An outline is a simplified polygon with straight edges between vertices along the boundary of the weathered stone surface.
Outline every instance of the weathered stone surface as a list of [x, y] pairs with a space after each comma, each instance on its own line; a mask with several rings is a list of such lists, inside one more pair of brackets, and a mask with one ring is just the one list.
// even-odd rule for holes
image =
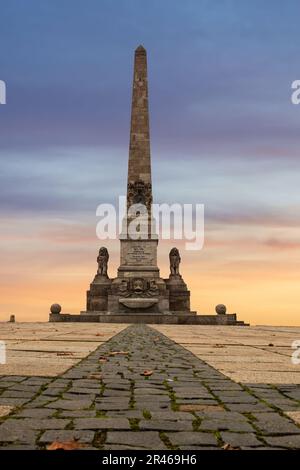
[[66, 410], [72, 410], [87, 409], [91, 406], [92, 402], [92, 400], [83, 400], [85, 399], [79, 400], [64, 400], [60, 399], [46, 405], [47, 408], [59, 409]]
[[107, 434], [106, 445], [113, 444], [120, 444], [128, 446], [132, 448], [136, 448], [137, 447], [147, 449], [166, 449], [165, 445], [161, 440], [158, 432], [150, 431], [129, 431], [125, 432], [108, 432]]
[[9, 442], [16, 443], [33, 444], [35, 441], [37, 436], [37, 432], [32, 430], [28, 429], [28, 427], [20, 424], [19, 420], [8, 420], [4, 422], [4, 423], [0, 425], [0, 442]]
[[59, 417], [66, 418], [92, 418], [96, 417], [96, 410], [85, 409], [83, 410], [74, 410], [62, 411], [62, 409], [59, 413]]
[[162, 419], [152, 419], [150, 420], [141, 420], [139, 423], [139, 427], [142, 431], [143, 429], [147, 430], [170, 431], [192, 431], [193, 429], [192, 422], [188, 420], [184, 421], [183, 420], [179, 421], [169, 421]]
[[130, 429], [130, 425], [128, 419], [122, 418], [83, 418], [81, 419], [75, 419], [74, 422], [75, 429], [83, 429], [106, 430], [114, 429], [121, 430], [125, 430]]
[[255, 422], [255, 426], [260, 429], [263, 434], [272, 434], [270, 435], [278, 434], [282, 435], [283, 434], [300, 434], [300, 428], [288, 420], [287, 418], [283, 417], [276, 413], [256, 413], [254, 415], [256, 420]]
[[253, 428], [249, 423], [245, 422], [232, 420], [228, 419], [229, 420], [215, 419], [204, 419], [201, 423], [200, 428], [201, 432], [203, 430], [213, 431], [228, 430], [232, 432], [253, 432]]
[[266, 437], [265, 439], [268, 444], [273, 447], [279, 447], [291, 449], [300, 449], [300, 438], [299, 434], [295, 435], [282, 436], [272, 437]]
[[262, 442], [258, 440], [254, 433], [243, 433], [225, 432], [221, 432], [221, 437], [225, 444], [229, 444], [234, 447], [254, 447], [263, 446]]
[[40, 419], [45, 418], [50, 418], [56, 412], [53, 410], [42, 408], [33, 409], [35, 408], [31, 409], [24, 409], [19, 412], [15, 415], [17, 419], [18, 418], [36, 418]]
[[71, 424], [70, 423], [70, 420], [66, 419], [46, 418], [41, 419], [37, 418], [26, 418], [18, 420], [17, 420], [19, 424], [29, 429], [38, 430], [65, 429], [67, 425]]
[[81, 443], [85, 443], [89, 444], [93, 442], [95, 433], [93, 431], [85, 430], [87, 431], [75, 430], [49, 430], [42, 434], [38, 441], [42, 444], [51, 443], [55, 441], [65, 442], [67, 441], [76, 440]]
[[173, 445], [180, 446], [178, 447], [185, 446], [217, 446], [217, 442], [216, 438], [213, 434], [200, 432], [178, 432], [174, 433], [167, 433], [167, 435]]

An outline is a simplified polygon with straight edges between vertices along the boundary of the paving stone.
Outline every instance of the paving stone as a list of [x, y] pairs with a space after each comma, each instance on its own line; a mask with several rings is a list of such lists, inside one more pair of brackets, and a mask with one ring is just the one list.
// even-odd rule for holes
[[121, 404], [128, 404], [130, 400], [130, 398], [127, 394], [125, 397], [97, 397], [96, 399], [96, 403], [116, 404], [120, 403]]
[[29, 399], [33, 398], [36, 393], [34, 393], [26, 391], [17, 391], [9, 389], [9, 390], [4, 391], [1, 396], [1, 400], [4, 398], [14, 398]]
[[47, 384], [52, 380], [48, 378], [36, 377], [31, 377], [33, 378], [28, 378], [26, 381], [22, 382], [27, 384], [25, 385], [38, 385], [42, 386]]
[[282, 436], [272, 437], [266, 437], [265, 439], [267, 443], [271, 446], [287, 448], [292, 449], [300, 449], [300, 438], [299, 434], [295, 435]]
[[25, 426], [20, 425], [19, 420], [11, 420], [7, 419], [4, 423], [0, 425], [0, 442], [24, 443], [25, 444], [33, 444], [35, 441], [38, 433], [35, 431], [29, 429]]
[[104, 397], [122, 397], [122, 398], [126, 397], [130, 397], [131, 394], [130, 390], [122, 390], [105, 389], [102, 395]]
[[5, 405], [16, 407], [21, 406], [28, 402], [31, 399], [25, 398], [8, 398], [0, 396], [0, 406], [7, 406]]
[[21, 382], [28, 378], [25, 376], [3, 376], [5, 377], [0, 377], [0, 384], [7, 381], [8, 380], [14, 383]]
[[64, 429], [70, 422], [70, 420], [66, 419], [46, 418], [42, 419], [34, 418], [25, 418], [23, 419], [18, 419], [17, 422], [29, 429], [40, 430], [60, 429]]
[[49, 404], [57, 400], [57, 397], [46, 397], [38, 396], [37, 398], [27, 403], [26, 402], [26, 407], [29, 408], [39, 408]]
[[57, 388], [51, 387], [52, 388], [47, 388], [47, 389], [43, 391], [42, 395], [43, 397], [48, 396], [52, 396], [56, 397], [60, 395], [63, 391], [65, 389], [61, 388]]
[[32, 450], [36, 450], [37, 448], [34, 444], [30, 445], [22, 444], [17, 444], [7, 445], [7, 444], [3, 446], [2, 447], [0, 443], [0, 449], [2, 451], [8, 450], [6, 451], [17, 450], [21, 450], [25, 451]]
[[92, 400], [66, 400], [60, 399], [46, 405], [47, 408], [59, 409], [66, 410], [70, 410], [89, 409], [92, 404]]
[[89, 400], [93, 403], [97, 396], [94, 394], [95, 395], [87, 394], [82, 394], [70, 393], [66, 392], [68, 393], [64, 393], [61, 395], [61, 399], [66, 400]]
[[180, 407], [186, 405], [206, 406], [213, 405], [218, 405], [218, 401], [213, 399], [181, 399], [176, 397], [176, 402]]
[[157, 420], [177, 421], [180, 420], [186, 421], [186, 420], [190, 421], [194, 421], [195, 420], [195, 416], [191, 413], [187, 412], [173, 411], [166, 411], [162, 410], [160, 411], [152, 411], [151, 413], [152, 419]]
[[269, 403], [274, 406], [284, 411], [285, 410], [294, 410], [298, 408], [296, 407], [298, 407], [300, 411], [300, 404], [298, 404], [295, 401], [287, 399], [283, 399], [277, 400], [279, 399], [276, 399], [272, 400], [265, 400]]
[[234, 447], [245, 447], [243, 446], [252, 447], [256, 447], [261, 446], [264, 444], [262, 442], [258, 440], [254, 433], [247, 433], [241, 434], [243, 433], [225, 432], [221, 432], [221, 437], [225, 444], [229, 444]]
[[8, 379], [9, 380], [4, 380], [0, 382], [0, 386], [1, 390], [3, 388], [8, 388], [15, 385], [15, 382]]
[[52, 410], [43, 408], [33, 409], [24, 409], [19, 412], [14, 416], [17, 418], [47, 418], [51, 417], [54, 413], [56, 411]]
[[103, 418], [90, 418], [74, 419], [74, 425], [75, 429], [84, 429], [107, 430], [112, 429], [123, 430], [130, 429], [130, 424], [127, 418], [112, 418], [108, 417], [108, 418], [103, 417]]
[[64, 388], [68, 387], [71, 383], [71, 381], [69, 380], [59, 379], [57, 379], [47, 385], [47, 389], [56, 388]]
[[250, 433], [254, 431], [253, 427], [248, 423], [247, 422], [243, 422], [231, 420], [213, 419], [204, 419], [201, 423], [199, 430], [203, 431], [201, 430], [215, 431], [228, 430], [234, 432], [250, 432]]
[[69, 410], [65, 411], [60, 411], [59, 413], [59, 417], [66, 418], [92, 418], [96, 417], [96, 410]]
[[253, 415], [256, 419], [254, 423], [256, 427], [260, 429], [263, 434], [281, 434], [279, 435], [286, 434], [300, 434], [300, 428], [288, 420], [287, 418], [283, 417], [276, 413], [258, 413]]
[[161, 396], [168, 395], [168, 391], [166, 390], [161, 389], [144, 387], [139, 387], [141, 388], [135, 388], [134, 391], [135, 396], [148, 396], [157, 395]]
[[155, 449], [157, 450], [162, 449], [166, 449], [165, 445], [161, 440], [158, 432], [150, 431], [124, 431], [126, 432], [118, 431], [115, 432], [111, 431], [107, 433], [105, 445], [107, 446], [111, 444], [119, 444], [128, 446], [135, 449], [137, 447], [145, 449]]
[[258, 402], [260, 403], [252, 404], [230, 404], [226, 403], [226, 408], [227, 408], [231, 411], [236, 411], [241, 413], [245, 413], [260, 412], [260, 411], [265, 412], [273, 412], [274, 410], [266, 405], [262, 403]]
[[95, 409], [99, 411], [113, 411], [128, 410], [130, 409], [129, 404], [119, 404], [119, 405], [115, 403], [96, 403], [95, 405]]
[[93, 431], [88, 430], [84, 431], [78, 430], [49, 430], [45, 431], [39, 439], [40, 444], [51, 443], [55, 441], [65, 442], [67, 441], [76, 440], [81, 443], [85, 443], [90, 444], [93, 442], [95, 434]]
[[193, 430], [192, 421], [187, 421], [189, 420], [183, 421], [184, 420], [176, 421], [170, 421], [162, 419], [152, 419], [148, 420], [141, 420], [139, 423], [139, 427], [142, 431], [143, 429], [147, 430], [170, 431], [191, 431]]
[[254, 404], [258, 403], [258, 400], [254, 397], [251, 396], [246, 393], [245, 395], [241, 396], [232, 396], [222, 395], [218, 395], [218, 397], [223, 403], [228, 404]]
[[16, 383], [15, 385], [9, 388], [9, 391], [18, 391], [22, 392], [22, 391], [26, 392], [30, 392], [32, 396], [38, 392], [40, 391], [41, 387], [38, 385], [26, 385], [26, 383]]
[[142, 419], [144, 418], [142, 410], [138, 410], [131, 409], [127, 410], [113, 410], [109, 411], [109, 417], [124, 417], [128, 419]]
[[101, 392], [100, 387], [98, 388], [88, 388], [90, 387], [82, 388], [76, 387], [72, 387], [67, 390], [68, 393], [78, 394], [95, 395], [99, 395]]
[[166, 410], [170, 410], [171, 408], [171, 403], [165, 402], [151, 402], [143, 403], [145, 402], [136, 401], [133, 408], [141, 410], [147, 409], [156, 411], [161, 410], [165, 411]]
[[168, 433], [166, 434], [169, 439], [173, 445], [181, 447], [182, 446], [217, 446], [217, 442], [216, 438], [213, 434], [209, 433], [198, 432], [194, 431], [195, 432], [184, 432]]
[[217, 411], [207, 411], [209, 410], [202, 411], [198, 411], [194, 414], [197, 416], [202, 420], [204, 419], [211, 420], [222, 420], [240, 422], [248, 422], [246, 417], [243, 414], [236, 412], [227, 411], [223, 409], [221, 411], [215, 410]]

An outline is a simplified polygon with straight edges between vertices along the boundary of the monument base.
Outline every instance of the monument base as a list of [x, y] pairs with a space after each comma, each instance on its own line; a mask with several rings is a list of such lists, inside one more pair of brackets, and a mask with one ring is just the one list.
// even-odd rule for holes
[[248, 326], [242, 321], [238, 321], [236, 314], [216, 315], [197, 315], [196, 312], [184, 313], [177, 312], [165, 314], [157, 313], [149, 313], [139, 312], [127, 314], [114, 314], [99, 312], [100, 313], [95, 312], [91, 313], [87, 312], [82, 312], [79, 314], [62, 314], [50, 313], [49, 318], [49, 322], [84, 322], [107, 323], [124, 323], [132, 324], [136, 323], [149, 324], [166, 324], [189, 325], [219, 325], [242, 326]]

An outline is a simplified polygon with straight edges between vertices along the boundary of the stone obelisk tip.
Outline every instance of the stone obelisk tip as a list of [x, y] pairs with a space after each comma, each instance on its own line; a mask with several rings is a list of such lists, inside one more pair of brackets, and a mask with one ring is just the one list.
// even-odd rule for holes
[[141, 45], [140, 45], [136, 48], [135, 53], [141, 53], [146, 54], [146, 49]]

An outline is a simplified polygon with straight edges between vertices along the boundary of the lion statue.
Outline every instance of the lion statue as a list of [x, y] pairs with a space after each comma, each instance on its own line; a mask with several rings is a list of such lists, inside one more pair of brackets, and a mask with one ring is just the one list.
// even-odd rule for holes
[[97, 259], [98, 267], [97, 274], [108, 277], [107, 276], [107, 272], [108, 266], [109, 255], [108, 251], [106, 247], [102, 247], [99, 249], [99, 253]]
[[179, 275], [179, 265], [181, 261], [179, 250], [175, 247], [173, 248], [172, 248], [169, 254], [170, 266], [170, 271], [171, 275]]

